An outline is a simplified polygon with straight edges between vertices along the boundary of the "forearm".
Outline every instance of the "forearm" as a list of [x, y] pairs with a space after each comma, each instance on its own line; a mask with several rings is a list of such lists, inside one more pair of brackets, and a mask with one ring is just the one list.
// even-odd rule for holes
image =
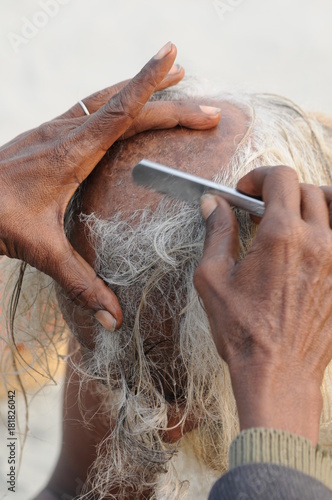
[[282, 380], [286, 369], [279, 366], [277, 371], [272, 364], [264, 365], [251, 360], [246, 366], [230, 366], [231, 379], [238, 409], [241, 433], [234, 439], [231, 445], [229, 455], [229, 466], [230, 470], [256, 464], [275, 465], [297, 471], [319, 481], [332, 490], [332, 458], [327, 451], [322, 451], [317, 443], [318, 439], [320, 418], [322, 407], [322, 400], [319, 381], [306, 380], [305, 374]]
[[241, 431], [252, 428], [266, 428], [277, 429], [304, 437], [316, 445], [318, 441], [320, 416], [322, 409], [322, 399], [319, 381], [305, 380], [305, 375], [293, 376], [287, 376], [287, 380], [283, 380], [285, 371], [280, 367], [276, 368], [269, 366], [260, 366], [253, 361], [249, 361], [247, 366], [235, 367], [230, 368], [232, 383], [238, 410]]

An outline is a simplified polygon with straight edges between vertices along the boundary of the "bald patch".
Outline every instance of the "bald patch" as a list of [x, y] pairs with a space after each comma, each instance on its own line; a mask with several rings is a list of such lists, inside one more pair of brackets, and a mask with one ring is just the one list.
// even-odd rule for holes
[[143, 158], [158, 162], [210, 179], [222, 168], [227, 168], [231, 158], [248, 130], [248, 118], [243, 111], [236, 106], [227, 102], [210, 101], [209, 105], [218, 105], [221, 109], [221, 120], [219, 125], [212, 130], [202, 131], [189, 130], [182, 128], [145, 132], [119, 143], [111, 149], [90, 177], [83, 198], [83, 213], [89, 213], [94, 212], [103, 218], [107, 218], [120, 211], [128, 216], [135, 211], [149, 206], [154, 207], [160, 200], [160, 195], [148, 191], [135, 185], [132, 180], [131, 172], [134, 165]]

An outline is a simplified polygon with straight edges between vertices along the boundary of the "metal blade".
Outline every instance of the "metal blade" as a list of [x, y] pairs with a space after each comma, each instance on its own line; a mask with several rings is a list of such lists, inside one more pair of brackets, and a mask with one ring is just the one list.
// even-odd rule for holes
[[200, 204], [200, 199], [203, 194], [207, 192], [211, 192], [220, 195], [224, 198], [232, 205], [245, 210], [254, 215], [261, 217], [263, 216], [265, 207], [263, 201], [244, 195], [236, 190], [199, 177], [144, 159], [133, 167], [132, 174], [135, 182], [140, 185], [161, 193], [165, 194], [173, 198], [191, 203]]

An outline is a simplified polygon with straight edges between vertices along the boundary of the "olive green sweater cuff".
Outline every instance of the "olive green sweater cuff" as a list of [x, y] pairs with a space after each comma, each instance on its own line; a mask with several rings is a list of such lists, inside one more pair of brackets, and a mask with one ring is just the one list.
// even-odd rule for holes
[[332, 458], [328, 451], [320, 449], [318, 444], [315, 448], [312, 444], [311, 441], [297, 435], [274, 429], [257, 428], [253, 428], [241, 432], [232, 442], [229, 453], [229, 464], [230, 469], [240, 465], [267, 462], [289, 467], [295, 469], [319, 480], [332, 490]]

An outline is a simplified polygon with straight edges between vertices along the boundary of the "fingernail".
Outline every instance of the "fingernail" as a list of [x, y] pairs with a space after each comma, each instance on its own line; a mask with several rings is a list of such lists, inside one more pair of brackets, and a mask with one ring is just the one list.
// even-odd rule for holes
[[171, 68], [169, 72], [168, 71], [168, 75], [173, 75], [179, 73], [181, 69], [181, 65], [177, 64], [174, 64]]
[[106, 329], [111, 332], [115, 331], [116, 324], [116, 320], [108, 311], [102, 310], [100, 310], [96, 312], [94, 316], [97, 321]]
[[213, 116], [218, 115], [216, 114], [220, 113], [221, 109], [219, 108], [208, 106], [201, 105], [200, 107], [203, 113], [208, 115]]
[[209, 217], [216, 208], [217, 206], [217, 202], [215, 196], [214, 196], [210, 194], [206, 194], [201, 197], [201, 208], [203, 216], [205, 220]]
[[165, 46], [162, 47], [154, 57], [156, 59], [161, 59], [167, 55], [171, 50], [172, 46], [172, 42], [168, 42]]

